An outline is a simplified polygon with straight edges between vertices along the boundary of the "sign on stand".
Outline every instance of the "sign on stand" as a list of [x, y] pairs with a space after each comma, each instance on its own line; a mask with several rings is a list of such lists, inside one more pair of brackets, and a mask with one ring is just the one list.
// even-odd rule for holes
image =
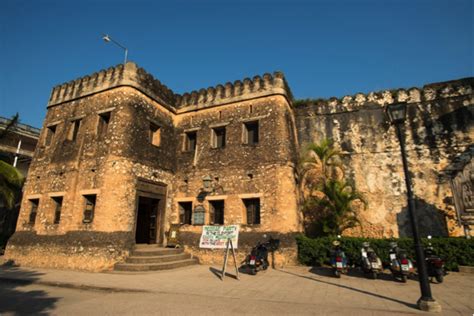
[[232, 255], [236, 272], [236, 277], [239, 281], [239, 275], [237, 263], [235, 253], [235, 249], [237, 249], [238, 241], [239, 225], [229, 225], [227, 226], [203, 226], [202, 234], [200, 240], [200, 248], [217, 249], [225, 249], [224, 258], [224, 264], [221, 273], [221, 280], [224, 280], [228, 259], [229, 253], [229, 249], [232, 253]]
[[221, 273], [221, 279], [223, 282], [225, 275], [227, 266], [227, 262], [229, 253], [229, 248], [232, 252], [233, 259], [234, 261], [234, 265], [236, 273], [236, 279], [239, 280], [239, 275], [237, 263], [236, 259], [235, 252], [232, 241], [230, 238], [227, 241], [226, 249], [224, 257], [224, 262], [223, 267]]
[[218, 249], [224, 249], [227, 247], [227, 243], [228, 239], [232, 239], [232, 244], [234, 249], [238, 249], [238, 243], [239, 225], [229, 225], [225, 226], [203, 226], [202, 234], [200, 240], [199, 248]]

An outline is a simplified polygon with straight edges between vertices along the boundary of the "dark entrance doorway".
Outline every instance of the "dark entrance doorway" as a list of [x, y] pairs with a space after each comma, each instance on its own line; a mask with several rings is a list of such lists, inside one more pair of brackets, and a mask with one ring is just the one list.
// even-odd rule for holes
[[139, 196], [137, 216], [136, 237], [136, 243], [153, 244], [157, 242], [157, 229], [159, 224], [158, 219], [160, 203], [160, 199], [147, 197]]

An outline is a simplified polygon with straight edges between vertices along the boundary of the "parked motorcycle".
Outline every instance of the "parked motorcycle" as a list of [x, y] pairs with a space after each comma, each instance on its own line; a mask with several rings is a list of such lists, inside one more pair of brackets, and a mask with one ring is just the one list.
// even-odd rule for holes
[[258, 242], [256, 246], [252, 248], [251, 253], [247, 257], [245, 261], [248, 269], [249, 269], [251, 275], [255, 275], [258, 271], [267, 269], [269, 265], [268, 258], [268, 251], [275, 251], [279, 248], [280, 240], [270, 237], [268, 241], [263, 243]]
[[414, 272], [413, 264], [408, 258], [405, 250], [398, 247], [397, 242], [391, 242], [390, 245], [391, 248], [389, 253], [390, 261], [390, 269], [394, 278], [396, 279], [400, 279], [403, 283], [407, 283], [408, 276]]
[[361, 261], [362, 259], [361, 265], [363, 270], [366, 275], [370, 275], [372, 279], [376, 279], [378, 274], [382, 272], [383, 270], [382, 262], [375, 252], [370, 246], [370, 242], [365, 242], [362, 244], [361, 255]]
[[[334, 275], [338, 278], [340, 278], [342, 273], [347, 273], [347, 259], [345, 254], [341, 247], [341, 243], [340, 240], [334, 240], [332, 243], [334, 247], [331, 253], [331, 267], [332, 265]], [[340, 238], [340, 236], [337, 237]]]
[[428, 242], [428, 247], [425, 248], [425, 260], [427, 268], [428, 275], [431, 279], [434, 277], [438, 283], [442, 283], [446, 274], [444, 265], [444, 261], [437, 255], [432, 246], [431, 241], [432, 236], [428, 236], [429, 244]]

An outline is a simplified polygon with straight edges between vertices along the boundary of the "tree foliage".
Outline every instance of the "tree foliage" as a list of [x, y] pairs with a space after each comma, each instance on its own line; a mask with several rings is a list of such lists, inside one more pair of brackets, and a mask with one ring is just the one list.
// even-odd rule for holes
[[0, 160], [0, 199], [8, 209], [14, 208], [14, 205], [20, 194], [24, 179], [21, 173], [14, 167], [6, 162]]
[[[0, 199], [6, 207], [8, 209], [12, 209], [14, 206], [21, 193], [22, 186], [24, 181], [24, 178], [17, 168], [14, 167], [10, 164], [0, 159]], [[18, 122], [18, 113], [10, 120], [5, 129], [0, 132], [0, 139], [6, 137], [10, 131]]]
[[333, 143], [330, 139], [324, 139], [318, 144], [313, 143], [306, 146], [299, 164], [300, 180], [302, 195], [302, 207], [305, 218], [309, 225], [307, 225], [307, 233], [310, 235], [320, 236], [337, 235], [360, 224], [358, 217], [358, 204], [365, 208], [367, 203], [363, 195], [356, 190], [355, 186], [346, 180], [340, 158], [340, 151], [334, 148]]

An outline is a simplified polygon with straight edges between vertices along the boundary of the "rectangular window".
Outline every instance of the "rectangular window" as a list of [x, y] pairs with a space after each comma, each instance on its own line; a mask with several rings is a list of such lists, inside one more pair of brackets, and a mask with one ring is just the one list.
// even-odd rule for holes
[[57, 125], [52, 125], [54, 126], [48, 126], [46, 130], [45, 146], [50, 146], [53, 141], [55, 133], [56, 133], [56, 129]]
[[197, 132], [193, 131], [194, 132], [186, 132], [185, 135], [185, 151], [195, 151], [197, 142]]
[[78, 138], [77, 137], [81, 123], [81, 119], [77, 119], [70, 122], [70, 128], [69, 132], [68, 137], [69, 140], [74, 141]]
[[254, 121], [252, 122], [248, 122], [244, 123], [243, 138], [243, 142], [246, 144], [253, 145], [258, 143], [259, 141], [259, 123], [258, 121]]
[[54, 223], [55, 224], [59, 224], [60, 222], [62, 205], [63, 201], [63, 197], [61, 196], [59, 197], [52, 197], [53, 200], [55, 204]]
[[211, 140], [212, 144], [212, 148], [223, 148], [225, 147], [226, 139], [226, 128], [224, 127], [221, 127], [217, 128], [213, 128], [212, 131], [212, 138]]
[[210, 209], [210, 224], [220, 225], [224, 225], [224, 200], [212, 200], [214, 201], [209, 201]]
[[39, 203], [39, 199], [31, 199], [29, 200], [30, 204], [30, 210], [29, 223], [30, 225], [34, 225], [36, 220], [38, 207]]
[[97, 130], [97, 135], [99, 135], [99, 137], [104, 137], [107, 133], [111, 116], [111, 112], [106, 112], [98, 115], [99, 116], [99, 120]]
[[251, 199], [245, 199], [243, 200], [245, 205], [247, 218], [247, 224], [250, 225], [260, 224], [260, 199], [258, 198], [255, 198]]
[[85, 202], [85, 206], [83, 216], [83, 223], [91, 223], [93, 220], [95, 207], [96, 201], [96, 195], [84, 195]]
[[158, 147], [161, 145], [161, 128], [157, 125], [153, 123], [150, 122], [149, 129], [149, 135], [150, 143]]
[[179, 212], [180, 224], [186, 224], [191, 225], [192, 223], [192, 202], [179, 202], [178, 204], [179, 208]]

